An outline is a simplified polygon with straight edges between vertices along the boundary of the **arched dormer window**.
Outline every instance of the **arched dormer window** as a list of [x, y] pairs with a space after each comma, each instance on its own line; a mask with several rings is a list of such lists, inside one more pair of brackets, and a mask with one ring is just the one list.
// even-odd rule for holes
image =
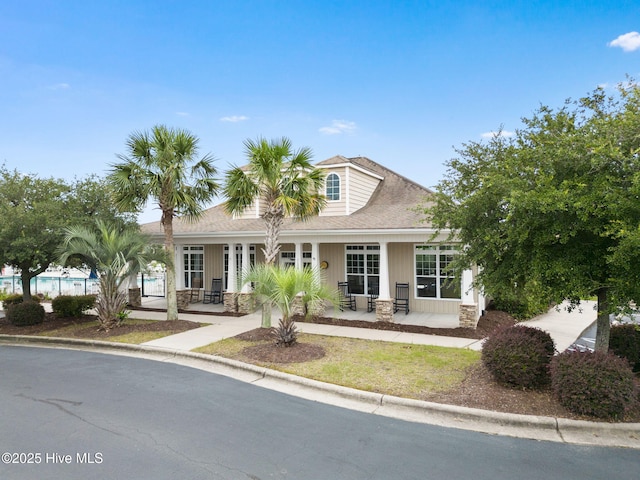
[[326, 179], [326, 197], [328, 201], [336, 201], [340, 200], [340, 178], [338, 174], [334, 173], [330, 173]]

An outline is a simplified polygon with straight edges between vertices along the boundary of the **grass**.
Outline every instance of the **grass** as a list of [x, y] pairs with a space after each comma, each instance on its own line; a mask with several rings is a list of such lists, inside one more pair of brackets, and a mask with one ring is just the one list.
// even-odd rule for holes
[[[104, 341], [134, 344], [139, 344], [171, 335], [178, 332], [171, 329], [166, 330], [150, 331], [136, 331], [114, 336], [105, 336]], [[69, 325], [64, 327], [40, 333], [39, 336], [60, 337], [75, 337], [74, 332], [86, 329], [93, 329], [97, 330], [99, 326], [99, 321], [95, 321]], [[155, 320], [133, 319], [127, 319], [121, 324], [126, 325], [139, 325], [147, 323], [159, 323]]]
[[288, 364], [274, 364], [258, 362], [243, 357], [242, 350], [253, 343], [230, 338], [193, 350], [198, 352], [232, 358], [308, 378], [367, 391], [383, 393], [408, 398], [422, 398], [427, 393], [446, 391], [462, 382], [468, 369], [480, 361], [480, 353], [470, 350], [432, 346], [394, 343], [348, 338], [303, 334], [298, 337], [300, 343], [312, 343], [322, 346], [326, 353], [323, 358], [302, 363]]

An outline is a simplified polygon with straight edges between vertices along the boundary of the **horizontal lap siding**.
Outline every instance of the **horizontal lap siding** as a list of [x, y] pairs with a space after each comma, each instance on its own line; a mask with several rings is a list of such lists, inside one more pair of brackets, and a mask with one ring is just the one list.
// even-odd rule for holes
[[346, 281], [345, 266], [345, 248], [343, 244], [321, 244], [319, 247], [319, 263], [323, 261], [328, 262], [328, 268], [322, 271], [323, 278], [328, 286], [337, 288], [337, 281]]
[[206, 290], [209, 290], [213, 278], [222, 278], [224, 273], [223, 254], [223, 245], [219, 244], [215, 244], [213, 245], [209, 244], [205, 246], [204, 257], [205, 281], [204, 286]]
[[349, 194], [349, 213], [353, 213], [366, 205], [380, 181], [379, 180], [354, 169], [350, 169], [349, 176], [350, 189]]
[[328, 170], [326, 173], [336, 173], [340, 178], [340, 200], [336, 201], [328, 201], [319, 216], [342, 216], [346, 215], [346, 200], [347, 196], [346, 185], [346, 180], [345, 167]]

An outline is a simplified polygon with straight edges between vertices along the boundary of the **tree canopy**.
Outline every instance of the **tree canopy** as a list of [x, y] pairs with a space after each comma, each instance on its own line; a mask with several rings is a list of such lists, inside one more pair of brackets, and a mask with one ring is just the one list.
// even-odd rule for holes
[[123, 224], [132, 222], [131, 217], [118, 213], [111, 201], [105, 201], [111, 194], [105, 182], [94, 175], [70, 182], [60, 179], [44, 178], [9, 170], [3, 165], [0, 169], [0, 265], [9, 265], [20, 271], [24, 297], [28, 300], [31, 296], [30, 280], [44, 271], [57, 260], [57, 249], [63, 240], [65, 227], [72, 225], [93, 225], [96, 219]]
[[598, 330], [595, 349], [604, 351], [608, 348], [609, 314], [640, 299], [640, 129], [640, 88], [633, 82], [619, 85], [615, 94], [609, 95], [601, 88], [576, 101], [568, 101], [559, 110], [543, 106], [530, 118], [523, 119], [524, 126], [511, 137], [498, 133], [488, 141], [468, 143], [456, 150], [458, 157], [449, 161], [446, 176], [437, 187], [433, 202], [425, 207], [426, 216], [437, 229], [451, 229], [451, 235], [464, 245], [456, 263], [458, 268], [480, 267], [477, 282], [489, 296], [515, 299], [537, 298], [545, 302], [571, 301], [574, 306], [582, 299], [596, 296], [598, 300]]

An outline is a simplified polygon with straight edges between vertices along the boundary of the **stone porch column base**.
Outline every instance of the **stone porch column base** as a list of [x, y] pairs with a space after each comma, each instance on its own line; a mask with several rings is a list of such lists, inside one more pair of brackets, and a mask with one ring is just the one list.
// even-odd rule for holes
[[128, 304], [133, 307], [139, 307], [142, 305], [141, 302], [141, 290], [138, 286], [137, 288], [129, 288], [128, 291]]
[[[256, 309], [256, 304], [254, 295], [250, 293], [237, 293], [237, 313], [248, 314], [253, 313]], [[226, 296], [225, 298], [225, 312], [226, 310]]]
[[224, 312], [237, 313], [238, 309], [237, 292], [223, 292], [223, 298]]
[[478, 308], [477, 304], [461, 304], [459, 307], [459, 326], [462, 328], [471, 328], [476, 329], [479, 318], [478, 315]]
[[294, 315], [304, 316], [307, 314], [306, 307], [302, 300], [302, 296], [301, 295], [297, 295], [293, 301], [291, 314]]
[[393, 308], [393, 300], [375, 299], [376, 309], [376, 321], [387, 322], [393, 322], [393, 315], [394, 317]]
[[190, 290], [178, 290], [176, 291], [177, 299], [177, 307], [179, 310], [183, 310], [188, 309], [190, 301]]

